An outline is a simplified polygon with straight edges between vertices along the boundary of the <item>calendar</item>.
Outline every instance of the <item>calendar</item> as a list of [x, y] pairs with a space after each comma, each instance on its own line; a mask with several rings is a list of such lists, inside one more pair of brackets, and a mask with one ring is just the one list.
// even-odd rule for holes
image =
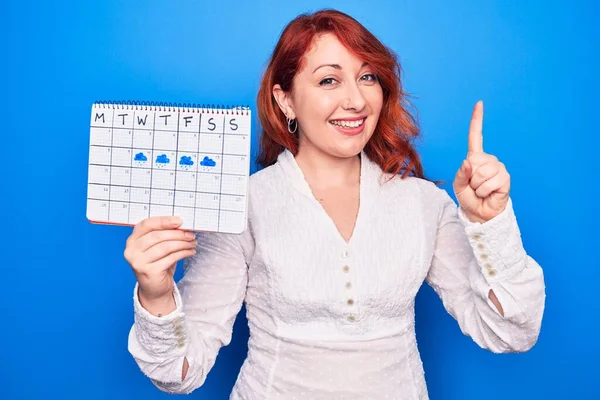
[[185, 105], [101, 102], [92, 104], [91, 112], [87, 203], [87, 219], [94, 223], [132, 226], [147, 218], [157, 216], [176, 216], [184, 220], [181, 228], [189, 230], [240, 233], [247, 229], [248, 187], [250, 163], [251, 112], [248, 107], [210, 107]]

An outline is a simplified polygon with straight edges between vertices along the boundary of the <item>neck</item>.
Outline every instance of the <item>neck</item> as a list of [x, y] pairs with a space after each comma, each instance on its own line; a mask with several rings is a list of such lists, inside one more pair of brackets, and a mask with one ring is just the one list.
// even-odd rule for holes
[[360, 177], [361, 161], [358, 155], [350, 157], [336, 157], [316, 149], [305, 147], [301, 147], [296, 155], [295, 160], [302, 171], [308, 183], [313, 187], [334, 187], [356, 185], [360, 183]]

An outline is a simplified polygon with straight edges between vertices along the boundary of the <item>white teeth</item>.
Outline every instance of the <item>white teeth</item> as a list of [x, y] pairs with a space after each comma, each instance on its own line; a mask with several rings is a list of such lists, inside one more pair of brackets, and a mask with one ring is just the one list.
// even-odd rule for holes
[[348, 121], [336, 120], [331, 121], [332, 124], [343, 127], [354, 128], [361, 126], [364, 123], [365, 119], [361, 119], [361, 120], [352, 121]]

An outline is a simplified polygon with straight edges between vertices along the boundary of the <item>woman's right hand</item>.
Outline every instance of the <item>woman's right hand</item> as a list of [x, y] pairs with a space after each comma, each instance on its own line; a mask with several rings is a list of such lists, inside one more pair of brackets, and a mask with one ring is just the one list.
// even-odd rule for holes
[[195, 233], [177, 228], [183, 223], [178, 217], [151, 217], [139, 222], [134, 228], [132, 233], [127, 240], [124, 256], [133, 270], [139, 284], [139, 297], [148, 302], [160, 301], [161, 299], [172, 298], [174, 283], [173, 277], [175, 272], [177, 262], [196, 253], [195, 249], [197, 244]]

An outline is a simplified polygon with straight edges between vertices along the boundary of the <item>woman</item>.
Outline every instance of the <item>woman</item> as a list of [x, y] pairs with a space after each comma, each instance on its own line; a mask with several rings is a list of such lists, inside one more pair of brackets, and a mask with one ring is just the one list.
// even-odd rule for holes
[[[235, 399], [427, 399], [428, 395], [414, 330], [414, 300], [423, 280], [433, 287], [464, 333], [482, 347], [497, 353], [528, 351], [538, 339], [546, 292], [541, 267], [524, 251], [509, 195], [510, 178], [502, 162], [482, 150], [482, 103], [475, 105], [468, 138], [468, 155], [456, 175], [453, 185], [460, 207], [445, 192], [423, 177], [423, 169], [411, 141], [419, 131], [404, 105], [399, 66], [393, 54], [353, 18], [334, 10], [296, 17], [283, 32], [262, 81], [258, 98], [259, 119], [263, 127], [259, 160], [265, 168], [250, 179], [248, 229], [240, 235], [184, 232], [176, 218], [149, 218], [135, 227], [124, 252], [138, 279], [134, 292], [135, 322], [129, 335], [129, 350], [142, 370], [163, 391], [187, 394], [203, 384], [222, 346], [229, 344], [235, 318], [245, 300], [250, 331], [249, 351], [230, 398]], [[173, 278], [176, 262], [185, 257], [185, 276], [175, 285]]]

